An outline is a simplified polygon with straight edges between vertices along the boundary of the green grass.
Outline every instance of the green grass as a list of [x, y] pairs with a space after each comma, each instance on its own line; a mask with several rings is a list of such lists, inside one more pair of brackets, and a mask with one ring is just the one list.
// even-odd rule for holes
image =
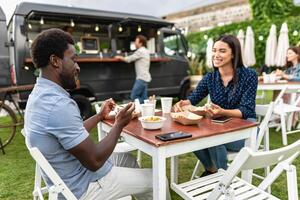
[[[26, 200], [32, 199], [32, 192], [34, 180], [34, 173], [35, 165], [27, 150], [24, 141], [24, 137], [20, 133], [20, 128], [18, 128], [17, 133], [11, 144], [9, 144], [5, 149], [6, 153], [4, 156], [0, 151], [0, 200]], [[195, 156], [191, 153], [179, 156], [179, 182], [183, 182], [189, 180], [197, 160]], [[281, 199], [287, 199], [286, 177], [284, 173], [283, 173], [272, 186], [272, 193]], [[281, 132], [276, 132], [271, 128], [270, 135], [270, 143], [271, 149], [282, 147]], [[298, 189], [300, 192], [300, 156], [295, 160], [294, 164], [297, 168]], [[142, 167], [151, 167], [151, 158], [145, 154], [142, 155]], [[295, 134], [288, 135], [288, 140], [289, 144], [300, 139], [300, 133]], [[172, 199], [178, 200], [181, 199], [178, 195], [172, 192]], [[167, 159], [167, 175], [169, 176], [170, 159]], [[92, 132], [93, 139], [97, 137], [95, 128]], [[258, 184], [258, 181], [254, 179], [254, 183]]]

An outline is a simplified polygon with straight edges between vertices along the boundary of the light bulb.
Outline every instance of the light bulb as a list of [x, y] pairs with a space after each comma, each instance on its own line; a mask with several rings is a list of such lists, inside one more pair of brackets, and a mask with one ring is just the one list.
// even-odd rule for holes
[[32, 29], [32, 26], [29, 22], [28, 27], [30, 29]]
[[138, 26], [138, 27], [137, 31], [140, 32], [142, 31], [141, 26]]
[[71, 27], [74, 27], [75, 25], [74, 21], [72, 20], [74, 19], [71, 19], [70, 24]]
[[100, 29], [98, 25], [98, 23], [95, 27], [95, 31], [98, 32]]
[[44, 24], [44, 20], [43, 17], [41, 17], [40, 22], [41, 26], [42, 25]]
[[293, 36], [297, 36], [298, 35], [298, 31], [296, 30], [293, 31]]
[[160, 35], [161, 32], [159, 31], [157, 31], [157, 35]]
[[123, 30], [122, 26], [119, 26], [118, 31], [120, 32], [124, 31]]

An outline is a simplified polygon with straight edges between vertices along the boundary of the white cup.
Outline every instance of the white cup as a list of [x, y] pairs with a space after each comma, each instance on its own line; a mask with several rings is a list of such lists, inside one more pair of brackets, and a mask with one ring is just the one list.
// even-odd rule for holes
[[269, 82], [271, 83], [275, 83], [276, 81], [276, 74], [270, 74], [269, 77]]
[[153, 108], [153, 104], [141, 104], [141, 109], [142, 117], [147, 116], [153, 116], [155, 114]]
[[134, 103], [135, 105], [135, 111], [137, 112], [141, 112], [141, 106], [139, 100], [140, 99], [135, 99]]
[[170, 113], [171, 111], [172, 106], [172, 102], [173, 98], [171, 97], [162, 97], [161, 100], [162, 112], [165, 113]]
[[266, 74], [264, 74], [263, 77], [263, 82], [265, 83], [269, 83], [270, 81], [270, 75]]
[[143, 101], [145, 102], [143, 103], [148, 104], [152, 104], [153, 106], [153, 111], [155, 114], [156, 104], [156, 100], [151, 101], [148, 99]]

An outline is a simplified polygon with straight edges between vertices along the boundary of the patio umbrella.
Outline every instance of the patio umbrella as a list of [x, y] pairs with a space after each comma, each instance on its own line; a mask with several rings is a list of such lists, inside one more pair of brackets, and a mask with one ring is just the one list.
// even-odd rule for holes
[[254, 34], [252, 28], [249, 26], [248, 25], [246, 32], [245, 44], [244, 49], [244, 64], [247, 66], [252, 66], [256, 63], [255, 52]]
[[265, 65], [269, 67], [270, 66], [275, 66], [275, 63], [277, 43], [276, 29], [276, 25], [272, 24], [271, 28], [270, 29], [269, 35], [267, 39], [266, 45], [265, 58]]
[[280, 34], [278, 40], [278, 44], [276, 54], [276, 60], [275, 62], [276, 66], [284, 66], [286, 61], [286, 57], [287, 49], [289, 48], [289, 44], [288, 31], [287, 23], [283, 23], [280, 30]]
[[237, 37], [240, 42], [240, 43], [242, 54], [243, 62], [244, 60], [244, 41], [245, 37], [244, 32], [242, 29], [240, 29], [237, 35]]
[[212, 60], [212, 53], [213, 43], [213, 39], [211, 38], [209, 38], [207, 42], [206, 55], [206, 64], [208, 68], [212, 68], [213, 67]]

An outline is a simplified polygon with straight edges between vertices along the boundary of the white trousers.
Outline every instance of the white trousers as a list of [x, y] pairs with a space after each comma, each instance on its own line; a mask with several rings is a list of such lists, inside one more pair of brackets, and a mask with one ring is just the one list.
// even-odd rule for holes
[[[87, 192], [79, 200], [113, 200], [130, 195], [134, 196], [138, 200], [153, 200], [152, 179], [152, 169], [148, 169], [132, 168], [138, 166], [134, 157], [129, 154], [117, 153], [112, 156], [115, 165], [108, 174], [104, 177], [95, 182], [90, 183]], [[168, 183], [166, 183], [167, 191], [167, 200], [171, 199], [168, 186]]]

